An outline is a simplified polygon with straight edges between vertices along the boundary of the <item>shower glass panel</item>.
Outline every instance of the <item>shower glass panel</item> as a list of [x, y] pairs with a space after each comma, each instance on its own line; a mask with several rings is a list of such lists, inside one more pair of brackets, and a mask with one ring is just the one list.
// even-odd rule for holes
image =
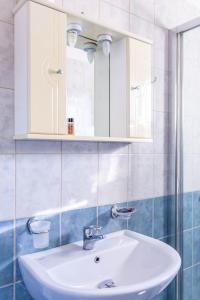
[[178, 107], [179, 111], [181, 109], [182, 118], [180, 126], [180, 132], [182, 136], [182, 146], [179, 150], [182, 157], [182, 175], [183, 209], [183, 235], [183, 247], [182, 252], [183, 264], [182, 295], [180, 296], [180, 300], [200, 300], [200, 27], [196, 27], [180, 34], [181, 40], [181, 66], [181, 96], [182, 108]]

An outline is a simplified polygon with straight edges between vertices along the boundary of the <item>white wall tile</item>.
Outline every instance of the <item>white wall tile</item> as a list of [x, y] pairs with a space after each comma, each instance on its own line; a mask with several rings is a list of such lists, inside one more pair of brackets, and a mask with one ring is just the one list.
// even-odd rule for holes
[[168, 98], [169, 97], [168, 90], [168, 73], [163, 70], [159, 69], [154, 69], [153, 72], [153, 78], [156, 78], [156, 82], [153, 85], [153, 109], [156, 111], [164, 112], [168, 112], [169, 111]]
[[[191, 126], [190, 129], [190, 135], [194, 136], [193, 137], [193, 153], [196, 154], [200, 154], [200, 118], [195, 116], [193, 118], [193, 135], [191, 132]], [[184, 127], [184, 124], [183, 125]]]
[[0, 154], [14, 154], [15, 152], [15, 141], [13, 139], [5, 138], [0, 137]]
[[183, 160], [183, 192], [186, 192], [193, 191], [194, 183], [194, 171], [193, 166], [194, 156], [192, 155], [184, 155]]
[[200, 12], [200, 8], [199, 1], [196, 1], [195, 5], [194, 2], [195, 1], [187, 0], [155, 0], [155, 20], [157, 24], [163, 27], [170, 29], [176, 28], [176, 27], [194, 19], [198, 17], [199, 17]]
[[154, 155], [154, 196], [157, 197], [163, 196], [168, 194], [169, 192], [169, 181], [168, 183], [170, 167], [169, 160], [169, 155], [159, 154], [158, 155]]
[[84, 15], [94, 19], [97, 19], [99, 15], [99, 1], [97, 0], [63, 0], [63, 8], [68, 9], [73, 12], [77, 14]]
[[137, 142], [131, 143], [129, 149], [130, 147], [130, 153], [133, 154], [152, 154], [154, 151], [154, 141], [150, 142]]
[[62, 7], [62, 0], [46, 0], [49, 2], [56, 5], [57, 6]]
[[11, 90], [5, 89], [1, 89], [0, 87], [0, 113], [1, 111], [0, 118], [0, 138], [13, 138], [14, 132], [14, 92]]
[[99, 153], [102, 154], [128, 154], [129, 149], [128, 148], [129, 144], [128, 143], [112, 142], [113, 143], [107, 142], [99, 142]]
[[80, 208], [96, 206], [97, 204], [97, 193], [98, 159], [98, 155], [92, 154], [63, 154], [62, 159], [62, 208], [65, 212], [65, 210], [76, 209]]
[[107, 2], [111, 4], [112, 4], [112, 5], [125, 10], [129, 12], [130, 10], [130, 0], [105, 0], [105, 2]]
[[50, 154], [57, 153], [61, 153], [61, 142], [57, 141], [16, 141], [16, 153], [21, 154], [41, 154], [45, 153]]
[[16, 214], [17, 218], [27, 217], [32, 216], [38, 214], [50, 214], [57, 211], [60, 207], [61, 191], [61, 159], [60, 155], [54, 154], [17, 154], [16, 157]]
[[154, 112], [154, 153], [159, 154], [164, 154], [169, 153], [169, 141], [168, 137], [169, 133], [169, 115], [168, 113], [158, 112]]
[[116, 27], [116, 29], [126, 30], [129, 31], [130, 25], [129, 27], [130, 23], [129, 13], [112, 5], [109, 4], [109, 3], [102, 1], [100, 3], [100, 20], [106, 23]]
[[[193, 155], [193, 164], [192, 173], [191, 175], [191, 171], [190, 173], [192, 178], [192, 190], [195, 191], [199, 191], [200, 185], [200, 156], [198, 153], [197, 155]], [[191, 165], [190, 166], [191, 168]]]
[[194, 117], [189, 115], [185, 115], [187, 116], [183, 116], [183, 130], [182, 135], [183, 141], [183, 145], [182, 149], [184, 154], [190, 154], [194, 153], [194, 148], [196, 143], [194, 141]]
[[0, 87], [9, 88], [13, 88], [14, 84], [14, 62], [13, 35], [13, 25], [8, 24], [0, 21]]
[[0, 3], [0, 21], [8, 22], [9, 23], [13, 23], [13, 15], [12, 11], [14, 7], [16, 2], [14, 1], [16, 0], [1, 0]]
[[14, 217], [15, 197], [15, 159], [13, 155], [0, 155], [0, 179], [1, 177], [0, 184], [0, 221], [10, 220]]
[[153, 41], [154, 37], [154, 26], [152, 23], [140, 18], [140, 17], [131, 14], [130, 17], [130, 31], [144, 38], [145, 38], [149, 39]]
[[112, 204], [127, 201], [127, 195], [128, 173], [128, 155], [109, 155], [103, 154], [99, 156], [99, 190], [98, 201], [99, 205]]
[[6, 153], [4, 154], [14, 153], [15, 151], [15, 144], [13, 139], [14, 131], [14, 93], [12, 90], [6, 89], [2, 89], [0, 88], [0, 138], [0, 153]]
[[74, 154], [76, 153], [77, 154], [96, 153], [98, 152], [98, 143], [96, 142], [79, 142], [73, 141], [75, 142], [62, 142], [62, 151], [63, 153]]
[[153, 172], [154, 164], [154, 155], [152, 154], [138, 154], [134, 155], [130, 155], [129, 162], [129, 177], [128, 194], [128, 198], [130, 201], [133, 200], [137, 200], [149, 198], [154, 197], [154, 170]]
[[154, 23], [154, 0], [130, 0], [130, 12], [144, 19], [153, 23]]
[[164, 71], [167, 72], [169, 67], [168, 66], [169, 63], [168, 59], [168, 32], [167, 30], [157, 26], [154, 26], [154, 35], [153, 54], [154, 58], [153, 60], [154, 64], [154, 68], [156, 68]]

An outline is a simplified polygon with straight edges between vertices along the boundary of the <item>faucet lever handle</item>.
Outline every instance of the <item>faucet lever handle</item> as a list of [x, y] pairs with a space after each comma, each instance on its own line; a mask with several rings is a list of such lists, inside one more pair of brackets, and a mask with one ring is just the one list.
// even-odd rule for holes
[[102, 235], [102, 227], [95, 225], [91, 225], [89, 226], [84, 228], [84, 233], [86, 237], [91, 237], [99, 235]]

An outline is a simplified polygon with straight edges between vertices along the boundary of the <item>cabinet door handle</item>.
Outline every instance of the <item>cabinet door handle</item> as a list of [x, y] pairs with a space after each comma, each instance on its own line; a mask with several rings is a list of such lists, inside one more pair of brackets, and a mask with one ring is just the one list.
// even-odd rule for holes
[[61, 69], [55, 70], [49, 69], [49, 73], [51, 74], [55, 74], [62, 75], [64, 74], [64, 71]]
[[61, 69], [58, 69], [56, 72], [56, 74], [63, 75], [64, 73], [65, 72]]

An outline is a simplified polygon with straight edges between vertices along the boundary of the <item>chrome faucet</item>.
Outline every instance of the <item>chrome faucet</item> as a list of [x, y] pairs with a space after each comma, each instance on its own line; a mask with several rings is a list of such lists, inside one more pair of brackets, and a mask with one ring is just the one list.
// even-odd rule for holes
[[83, 232], [83, 249], [86, 250], [91, 250], [93, 249], [96, 242], [100, 240], [104, 239], [104, 235], [102, 233], [102, 227], [100, 227], [95, 225], [91, 225], [87, 227], [84, 227]]

